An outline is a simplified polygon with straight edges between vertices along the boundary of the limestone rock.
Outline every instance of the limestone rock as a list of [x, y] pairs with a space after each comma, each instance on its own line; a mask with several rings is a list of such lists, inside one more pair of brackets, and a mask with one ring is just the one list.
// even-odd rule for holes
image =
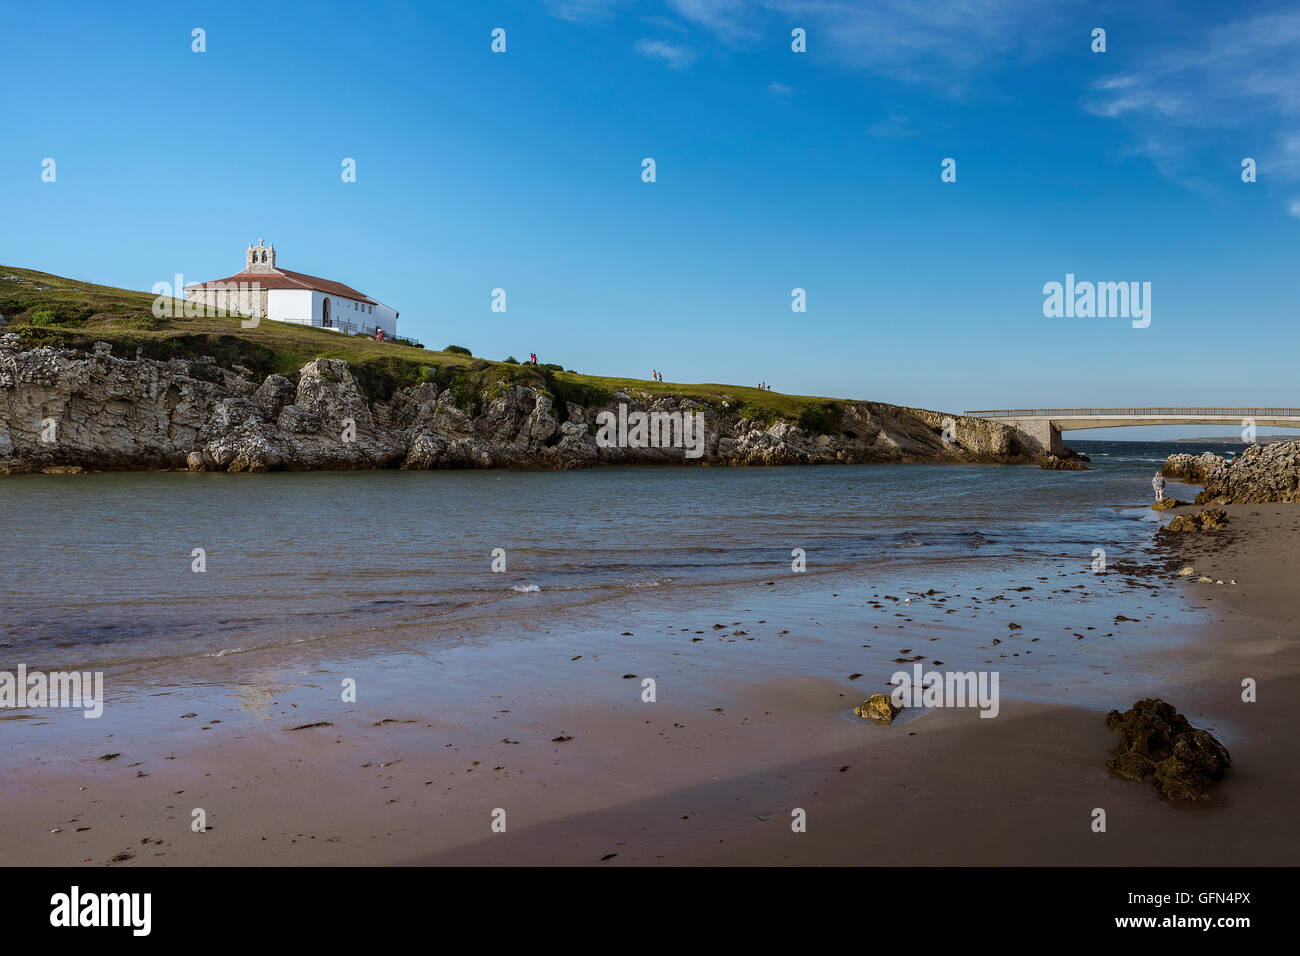
[[1209, 452], [1200, 456], [1171, 455], [1165, 464], [1165, 473], [1204, 486], [1196, 498], [1196, 504], [1224, 504], [1286, 502], [1300, 502], [1300, 442], [1292, 441], [1250, 446], [1238, 457], [1230, 461]]
[[1078, 471], [1087, 470], [1086, 465], [1077, 459], [1060, 457], [1055, 455], [1047, 455], [1040, 465], [1040, 468], [1047, 470], [1061, 470]]
[[[246, 365], [224, 368], [208, 357], [196, 361], [117, 357], [103, 345], [81, 349], [23, 348], [17, 333], [0, 333], [0, 473], [39, 472], [46, 469], [137, 470], [169, 469], [259, 471], [278, 469], [511, 467], [564, 469], [609, 464], [663, 464], [766, 465], [879, 462], [1041, 463], [1041, 449], [1013, 428], [998, 422], [871, 402], [837, 402], [799, 422], [741, 417], [736, 409], [750, 406], [729, 397], [708, 405], [684, 396], [618, 392], [603, 406], [561, 401], [543, 389], [504, 380], [472, 397], [424, 381], [379, 401], [368, 395], [346, 361], [318, 357], [291, 376], [270, 373], [260, 383]], [[596, 415], [617, 410], [620, 402], [635, 412], [705, 415], [701, 456], [688, 460], [682, 447], [607, 448], [596, 445]], [[44, 420], [55, 422], [58, 441], [42, 441]]]
[[1179, 515], [1175, 516], [1166, 527], [1160, 530], [1168, 532], [1195, 532], [1217, 530], [1222, 530], [1228, 526], [1228, 518], [1226, 512], [1221, 509], [1208, 508], [1198, 512]]

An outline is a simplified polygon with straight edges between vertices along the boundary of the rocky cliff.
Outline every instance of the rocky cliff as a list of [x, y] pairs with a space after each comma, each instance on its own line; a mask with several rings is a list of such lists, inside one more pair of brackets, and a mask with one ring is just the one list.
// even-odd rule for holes
[[725, 400], [705, 404], [689, 397], [617, 392], [597, 405], [562, 401], [546, 389], [502, 380], [466, 395], [467, 388], [426, 381], [379, 398], [368, 393], [347, 361], [318, 358], [291, 375], [255, 375], [243, 366], [221, 367], [215, 361], [117, 356], [106, 342], [90, 352], [49, 347], [22, 349], [17, 334], [0, 334], [0, 473], [173, 469], [243, 471], [376, 468], [426, 469], [475, 467], [572, 468], [601, 464], [690, 463], [682, 447], [602, 447], [597, 440], [598, 414], [625, 405], [628, 411], [705, 414], [700, 463], [718, 465], [917, 462], [1040, 463], [1043, 459], [1029, 439], [999, 422], [957, 417], [946, 441], [942, 413], [875, 403], [836, 403], [833, 414], [805, 429], [789, 421], [752, 421]]
[[1199, 456], [1180, 454], [1170, 455], [1164, 467], [1165, 476], [1181, 479], [1204, 487], [1195, 500], [1197, 504], [1215, 504], [1289, 502], [1300, 502], [1300, 442], [1290, 441], [1266, 445], [1252, 445], [1233, 461], [1208, 452]]

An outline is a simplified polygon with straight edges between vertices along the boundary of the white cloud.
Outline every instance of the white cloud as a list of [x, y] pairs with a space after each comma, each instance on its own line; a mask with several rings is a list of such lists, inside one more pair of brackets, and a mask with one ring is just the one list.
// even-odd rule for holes
[[1288, 207], [1288, 212], [1294, 217], [1300, 219], [1300, 198], [1296, 198], [1291, 201]]
[[637, 52], [644, 56], [663, 60], [670, 67], [674, 69], [682, 69], [690, 65], [696, 58], [695, 53], [686, 47], [666, 41], [659, 40], [641, 39], [635, 45]]
[[783, 83], [774, 81], [768, 84], [767, 89], [772, 94], [778, 96], [789, 96], [793, 91], [791, 87]]

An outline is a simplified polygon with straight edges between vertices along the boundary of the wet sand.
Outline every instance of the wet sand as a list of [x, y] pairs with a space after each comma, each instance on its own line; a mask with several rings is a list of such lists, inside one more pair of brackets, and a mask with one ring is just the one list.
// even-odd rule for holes
[[[349, 667], [316, 660], [289, 682], [269, 670], [264, 688], [211, 686], [196, 698], [162, 686], [120, 709], [112, 726], [68, 728], [72, 715], [30, 720], [0, 779], [0, 860], [12, 864], [160, 865], [247, 864], [1041, 864], [1294, 865], [1300, 846], [1288, 817], [1296, 782], [1298, 644], [1290, 569], [1300, 555], [1300, 507], [1231, 506], [1228, 532], [1180, 536], [1171, 555], [1153, 554], [1128, 586], [1090, 610], [1036, 580], [1038, 607], [1009, 589], [903, 606], [865, 590], [851, 606], [839, 593], [800, 627], [780, 617], [781, 596], [735, 593], [735, 617], [679, 616], [669, 607], [600, 636], [583, 628], [522, 643], [511, 667], [483, 668], [474, 646], [428, 654], [448, 678], [435, 695], [420, 692], [416, 657], [359, 676], [358, 703], [339, 704], [337, 687]], [[1163, 696], [1229, 746], [1234, 766], [1205, 804], [1169, 806], [1147, 785], [1110, 776], [1101, 766], [1115, 740], [1102, 715], [1141, 696]], [[888, 679], [879, 669], [852, 679], [855, 644], [829, 650], [819, 632], [842, 634], [854, 627], [881, 633], [940, 668], [1005, 667], [1000, 716], [982, 720], [974, 710], [907, 711], [890, 727], [853, 718], [851, 708]], [[1029, 643], [1048, 627], [1111, 643], [1089, 680], [1053, 688], [1074, 636]], [[953, 603], [974, 618], [975, 642], [941, 628]], [[1242, 677], [1259, 680], [1259, 703], [1241, 702]], [[1102, 629], [1101, 616], [1126, 609], [1135, 620]], [[1153, 585], [1188, 612], [1176, 614], [1149, 596]], [[657, 679], [655, 704], [640, 700], [644, 676]], [[1107, 811], [1107, 832], [1091, 832], [1094, 808]], [[190, 830], [195, 808], [206, 812], [207, 833]], [[806, 810], [806, 833], [790, 828], [795, 809]], [[497, 810], [505, 810], [505, 833], [492, 831]], [[1031, 667], [1031, 651], [1058, 660]], [[1178, 577], [1179, 564], [1193, 564], [1198, 575]], [[1198, 584], [1200, 574], [1237, 585]]]

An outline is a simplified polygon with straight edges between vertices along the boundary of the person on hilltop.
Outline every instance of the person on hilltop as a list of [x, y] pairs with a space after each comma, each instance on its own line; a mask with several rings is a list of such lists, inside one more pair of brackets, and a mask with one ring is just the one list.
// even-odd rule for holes
[[1165, 485], [1165, 479], [1161, 470], [1158, 470], [1152, 480], [1152, 485], [1155, 492], [1156, 500], [1159, 501], [1163, 500]]
[[659, 379], [657, 370], [652, 370], [652, 380], [657, 382]]

